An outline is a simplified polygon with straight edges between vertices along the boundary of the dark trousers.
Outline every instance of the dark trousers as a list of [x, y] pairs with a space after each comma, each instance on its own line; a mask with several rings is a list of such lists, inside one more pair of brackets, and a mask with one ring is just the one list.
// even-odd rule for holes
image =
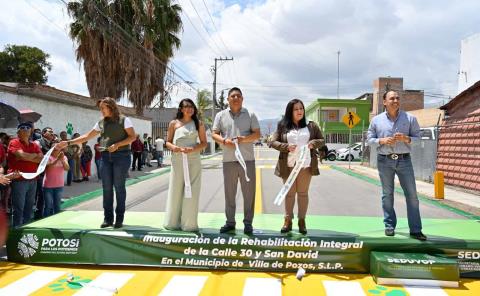
[[99, 159], [95, 159], [95, 162], [97, 170], [97, 175], [99, 180], [101, 180], [101, 170], [102, 164], [102, 160], [101, 158]]
[[35, 201], [35, 197], [37, 184], [37, 180], [17, 180], [13, 181], [11, 185], [12, 189], [12, 196], [13, 218], [13, 226], [17, 227], [27, 223], [31, 221], [33, 208]]
[[115, 188], [116, 204], [115, 213], [117, 222], [123, 222], [125, 210], [126, 194], [126, 190], [125, 183], [130, 163], [130, 151], [126, 150], [122, 151], [118, 151], [113, 153], [106, 152], [102, 152], [102, 166], [101, 171], [102, 175], [103, 197], [104, 218], [106, 222], [112, 223], [114, 219], [113, 210], [114, 190]]
[[137, 162], [137, 169], [140, 169], [142, 165], [141, 162], [142, 156], [142, 152], [133, 152], [133, 158], [132, 165], [132, 169], [135, 169], [135, 162]]
[[35, 220], [43, 218], [44, 214], [44, 206], [45, 206], [43, 190], [43, 183], [44, 175], [42, 174], [37, 178], [36, 197], [35, 207], [34, 218]]
[[69, 169], [67, 175], [67, 185], [71, 185], [73, 177], [74, 163], [73, 157], [72, 159], [68, 159], [68, 163], [70, 168]]
[[240, 182], [244, 203], [244, 219], [243, 221], [245, 225], [251, 225], [254, 217], [254, 210], [256, 182], [255, 161], [246, 161], [247, 171], [250, 182], [246, 182], [245, 173], [239, 162], [224, 162], [223, 165], [224, 185], [225, 197], [225, 211], [227, 220], [226, 224], [233, 226], [235, 226], [236, 199], [238, 180]]

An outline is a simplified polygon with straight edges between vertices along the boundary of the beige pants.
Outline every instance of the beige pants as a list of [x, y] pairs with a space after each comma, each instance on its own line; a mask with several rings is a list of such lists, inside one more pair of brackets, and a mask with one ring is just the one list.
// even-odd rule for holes
[[[304, 219], [308, 208], [308, 193], [310, 182], [312, 177], [311, 172], [311, 168], [309, 167], [301, 170], [292, 186], [286, 196], [285, 201], [285, 212], [287, 217], [294, 219], [293, 210], [295, 203], [295, 196], [297, 196], [298, 202], [298, 219]], [[288, 178], [284, 178], [283, 180], [284, 184]], [[291, 172], [293, 168], [289, 168], [289, 173]]]

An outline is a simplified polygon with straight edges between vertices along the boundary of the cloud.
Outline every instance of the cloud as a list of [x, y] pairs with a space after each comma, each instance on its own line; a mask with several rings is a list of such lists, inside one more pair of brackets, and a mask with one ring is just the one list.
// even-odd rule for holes
[[39, 48], [50, 55], [49, 61], [52, 65], [52, 70], [48, 74], [48, 84], [60, 89], [84, 95], [88, 95], [83, 68], [79, 66], [75, 59], [74, 45], [68, 35], [67, 29], [69, 21], [65, 6], [58, 1], [41, 1], [21, 0], [19, 1], [2, 1], [2, 9], [0, 12], [0, 27], [2, 27], [2, 34], [0, 38], [0, 46], [3, 48], [7, 44], [13, 44], [35, 46]]
[[[337, 51], [340, 51], [340, 97], [353, 98], [363, 93], [372, 91], [372, 81], [379, 76], [402, 76], [406, 88], [423, 89], [427, 92], [456, 96], [460, 41], [480, 29], [480, 20], [477, 15], [480, 10], [480, 2], [473, 0], [460, 1], [434, 0], [417, 1], [333, 0], [270, 0], [258, 1], [204, 0], [216, 25], [213, 25], [202, 1], [180, 0], [184, 12], [182, 16], [183, 23], [182, 46], [174, 58], [172, 67], [186, 80], [196, 82], [195, 88], [212, 90], [213, 77], [210, 69], [216, 57], [234, 56], [234, 62], [218, 62], [217, 91], [235, 85], [241, 87], [245, 95], [245, 106], [255, 112], [261, 118], [275, 118], [282, 114], [286, 104], [291, 98], [300, 98], [307, 104], [320, 97], [335, 98], [337, 94]], [[84, 75], [75, 60], [74, 47], [65, 30], [69, 22], [65, 7], [58, 1], [22, 0], [18, 1], [2, 1], [0, 46], [10, 43], [37, 46], [50, 54], [54, 69], [49, 74], [49, 83], [58, 88], [83, 94], [87, 93]], [[195, 93], [183, 83], [173, 94], [173, 106], [183, 97], [194, 97]], [[438, 99], [426, 97], [426, 103], [437, 103]], [[38, 12], [48, 16], [48, 20]]]

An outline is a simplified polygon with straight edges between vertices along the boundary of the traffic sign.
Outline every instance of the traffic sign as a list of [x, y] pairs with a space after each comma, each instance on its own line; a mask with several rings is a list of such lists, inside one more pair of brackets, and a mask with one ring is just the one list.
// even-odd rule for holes
[[349, 127], [347, 128], [352, 128], [356, 125], [361, 121], [361, 118], [354, 112], [350, 112], [347, 112], [342, 118], [343, 123]]

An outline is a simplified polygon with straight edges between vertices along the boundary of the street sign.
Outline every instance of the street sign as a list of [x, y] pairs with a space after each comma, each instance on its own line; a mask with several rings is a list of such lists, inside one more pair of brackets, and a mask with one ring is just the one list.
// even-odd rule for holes
[[350, 112], [352, 111], [348, 112], [342, 117], [342, 122], [346, 125], [351, 129], [361, 121], [361, 118], [354, 112]]

